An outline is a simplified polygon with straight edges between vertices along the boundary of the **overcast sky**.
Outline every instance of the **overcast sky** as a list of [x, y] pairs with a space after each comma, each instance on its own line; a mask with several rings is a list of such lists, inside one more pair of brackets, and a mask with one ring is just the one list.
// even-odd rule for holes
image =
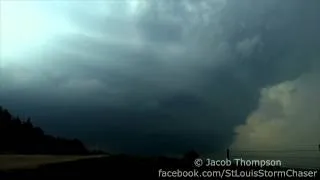
[[[320, 3], [316, 0], [267, 0], [263, 1], [249, 0], [205, 0], [97, 1], [18, 1], [1, 0], [1, 49], [0, 104], [21, 116], [30, 116], [35, 124], [41, 126], [48, 133], [81, 139], [90, 147], [97, 146], [111, 152], [118, 152], [146, 154], [180, 154], [193, 148], [202, 153], [212, 153], [230, 147], [242, 149], [279, 148], [289, 145], [293, 147], [310, 146], [316, 148], [320, 141], [319, 125], [320, 121], [320, 82], [316, 80], [319, 75], [320, 49]], [[294, 129], [304, 136], [298, 138]]]

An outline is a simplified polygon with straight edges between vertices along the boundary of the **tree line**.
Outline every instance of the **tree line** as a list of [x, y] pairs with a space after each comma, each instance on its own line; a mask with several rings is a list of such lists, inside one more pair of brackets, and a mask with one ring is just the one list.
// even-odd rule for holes
[[17, 154], [88, 154], [89, 152], [81, 141], [77, 139], [69, 139], [58, 137], [53, 136], [45, 134], [43, 130], [39, 127], [34, 126], [29, 118], [26, 120], [21, 120], [18, 116], [14, 117], [8, 110], [0, 106], [0, 153]]

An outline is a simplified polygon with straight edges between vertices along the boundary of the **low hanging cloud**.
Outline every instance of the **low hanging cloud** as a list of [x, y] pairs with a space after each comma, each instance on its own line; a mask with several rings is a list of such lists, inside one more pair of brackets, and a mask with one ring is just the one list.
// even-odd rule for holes
[[259, 35], [257, 35], [250, 39], [249, 38], [242, 41], [238, 43], [237, 42], [236, 48], [237, 52], [243, 57], [249, 57], [256, 49], [257, 48], [261, 47], [262, 43]]
[[[31, 16], [26, 15], [36, 13], [34, 2], [29, 1], [31, 8], [23, 14], [15, 13], [17, 19], [29, 18], [42, 31], [49, 23], [52, 30], [60, 29], [48, 37], [46, 43], [33, 48], [27, 53], [16, 53], [17, 57], [1, 58], [0, 95], [0, 102], [15, 113], [31, 116], [35, 123], [44, 128], [46, 132], [63, 136], [79, 137], [88, 145], [97, 144], [108, 151], [121, 152], [154, 153], [181, 153], [189, 149], [195, 149], [205, 153], [209, 153], [226, 148], [232, 142], [233, 128], [244, 122], [247, 116], [256, 106], [261, 88], [296, 78], [303, 73], [319, 59], [314, 59], [319, 51], [320, 26], [318, 22], [319, 12], [317, 8], [318, 1], [303, 2], [299, 0], [282, 1], [274, 0], [263, 1], [249, 0], [238, 1], [230, 0], [188, 0], [184, 1], [170, 0], [163, 1], [151, 0], [150, 1], [92, 2], [62, 3], [58, 2], [40, 3], [45, 10], [46, 24], [39, 23]], [[5, 15], [0, 17], [8, 17], [7, 24], [15, 24], [21, 28], [20, 22], [9, 20], [13, 16]]]
[[[234, 150], [257, 151], [256, 155], [262, 157], [283, 158], [287, 164], [294, 165], [306, 165], [316, 167], [320, 167], [320, 162], [315, 161], [320, 158], [318, 150], [318, 146], [320, 143], [320, 86], [318, 73], [309, 73], [303, 75], [297, 79], [292, 81], [286, 81], [276, 85], [262, 89], [258, 108], [249, 115], [245, 124], [235, 128], [236, 134], [235, 140], [231, 146]], [[305, 161], [307, 155], [309, 158], [314, 157], [313, 161], [305, 162], [295, 159], [303, 156]], [[284, 154], [269, 154], [274, 150], [281, 150], [288, 152]], [[291, 154], [297, 158], [291, 159], [286, 156]], [[259, 150], [265, 152], [259, 154]], [[293, 155], [291, 151], [296, 151]]]

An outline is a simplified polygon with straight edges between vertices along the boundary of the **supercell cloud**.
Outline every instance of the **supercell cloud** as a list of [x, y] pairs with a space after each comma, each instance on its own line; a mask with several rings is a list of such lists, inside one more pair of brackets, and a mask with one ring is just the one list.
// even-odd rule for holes
[[[244, 0], [240, 1], [226, 0], [170, 0], [158, 1], [147, 1], [95, 2], [85, 3], [81, 1], [69, 3], [28, 1], [28, 6], [24, 6], [18, 1], [13, 1], [1, 15], [3, 26], [6, 26], [6, 41], [2, 40], [0, 101], [2, 105], [23, 116], [28, 115], [32, 117], [34, 122], [50, 133], [80, 138], [89, 146], [97, 146], [113, 152], [160, 154], [179, 154], [191, 149], [195, 149], [203, 153], [211, 153], [223, 150], [231, 145], [237, 148], [279, 148], [287, 144], [297, 147], [301, 144], [316, 146], [320, 136], [315, 126], [319, 124], [316, 113], [318, 83], [314, 79], [318, 72], [320, 40], [319, 2], [315, 0], [306, 1], [290, 0], [279, 1], [273, 0], [264, 1]], [[14, 8], [18, 3], [23, 15], [14, 13]], [[37, 24], [31, 34], [29, 28], [22, 28]], [[21, 40], [27, 41], [28, 46], [19, 46]], [[19, 29], [13, 35], [9, 28]], [[16, 33], [28, 38], [15, 38]], [[46, 21], [34, 17], [45, 17]], [[301, 134], [306, 132], [298, 138], [296, 134]], [[291, 142], [294, 137], [297, 141]]]
[[[262, 88], [258, 108], [249, 115], [244, 125], [241, 125], [236, 128], [236, 135], [235, 140], [231, 146], [232, 149], [237, 150], [259, 151], [255, 155], [266, 156], [276, 157], [280, 159], [284, 159], [287, 163], [296, 164], [294, 165], [301, 164], [304, 160], [305, 166], [318, 167], [320, 166], [318, 159], [319, 155], [318, 149], [316, 145], [320, 144], [320, 133], [319, 129], [320, 125], [320, 113], [319, 108], [320, 104], [320, 94], [319, 73], [307, 73], [309, 74], [304, 74], [295, 80], [282, 82], [282, 83], [269, 87]], [[304, 157], [298, 164], [296, 159], [285, 157], [289, 154], [274, 154], [266, 152], [259, 154], [260, 150], [265, 151], [288, 151], [288, 153], [295, 156]], [[314, 162], [306, 161], [306, 158], [314, 158]], [[306, 150], [315, 150], [312, 152], [302, 152]], [[291, 151], [302, 151], [292, 153]]]

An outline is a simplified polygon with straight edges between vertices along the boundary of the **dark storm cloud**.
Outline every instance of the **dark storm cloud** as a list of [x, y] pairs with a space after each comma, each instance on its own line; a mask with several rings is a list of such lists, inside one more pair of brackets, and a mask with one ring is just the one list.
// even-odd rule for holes
[[316, 61], [314, 57], [318, 57], [319, 41], [319, 24], [316, 18], [319, 14], [316, 1], [303, 2], [299, 1], [230, 1], [218, 0], [216, 1], [152, 1], [148, 4], [143, 2], [138, 15], [128, 14], [129, 5], [125, 2], [106, 4], [117, 9], [105, 14], [101, 10], [95, 14], [90, 11], [95, 5], [84, 7], [79, 1], [79, 7], [65, 12], [68, 18], [81, 32], [56, 37], [45, 46], [42, 51], [22, 58], [27, 63], [23, 65], [7, 66], [2, 71], [0, 97], [4, 106], [11, 108], [16, 112], [31, 115], [36, 123], [42, 125], [50, 132], [70, 136], [78, 136], [90, 145], [98, 144], [108, 150], [115, 151], [141, 153], [180, 153], [193, 148], [206, 153], [220, 150], [230, 144], [234, 126], [244, 122], [247, 116], [256, 106], [259, 96], [259, 90], [265, 86], [296, 77], [310, 68]]

